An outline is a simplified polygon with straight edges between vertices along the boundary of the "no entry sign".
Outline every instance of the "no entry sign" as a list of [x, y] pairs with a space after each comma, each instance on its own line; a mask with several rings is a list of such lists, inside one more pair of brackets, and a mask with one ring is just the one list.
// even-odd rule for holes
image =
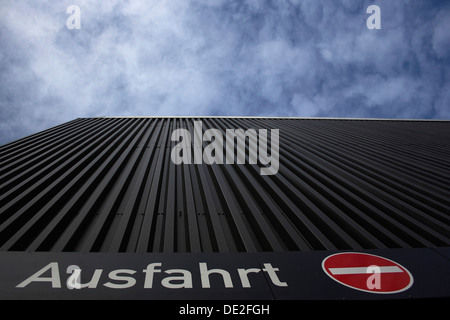
[[406, 290], [412, 286], [413, 282], [413, 278], [410, 272], [406, 268], [395, 262], [386, 258], [370, 254], [350, 252], [340, 253], [331, 255], [325, 258], [322, 263], [322, 267], [326, 274], [334, 280], [341, 284], [354, 289], [366, 292], [385, 294], [397, 293]]

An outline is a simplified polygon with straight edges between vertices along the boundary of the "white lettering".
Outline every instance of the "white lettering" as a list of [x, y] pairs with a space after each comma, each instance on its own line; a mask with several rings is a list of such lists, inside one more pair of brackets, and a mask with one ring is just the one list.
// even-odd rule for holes
[[374, 273], [370, 276], [369, 276], [366, 282], [367, 287], [372, 290], [375, 289], [381, 289], [381, 271], [380, 267], [375, 265], [370, 265], [372, 266], [367, 267], [366, 273]]
[[205, 131], [203, 137], [203, 141], [211, 141], [211, 143], [206, 146], [203, 153], [203, 158], [205, 163], [210, 165], [215, 163], [218, 164], [223, 164], [223, 140], [222, 133], [217, 129], [209, 129]]
[[76, 29], [81, 29], [81, 11], [79, 6], [77, 5], [69, 5], [71, 6], [67, 7], [66, 13], [71, 15], [67, 18], [66, 23], [67, 28], [71, 30]]
[[122, 273], [133, 275], [132, 274], [136, 273], [136, 271], [135, 270], [125, 269], [117, 269], [119, 270], [114, 270], [110, 272], [108, 276], [112, 280], [123, 281], [126, 283], [118, 284], [117, 284], [110, 282], [105, 283], [104, 286], [109, 287], [107, 288], [120, 289], [127, 288], [131, 287], [135, 285], [136, 281], [133, 277], [123, 276], [118, 275]]
[[152, 288], [153, 284], [153, 278], [155, 273], [159, 273], [162, 271], [160, 270], [156, 270], [155, 267], [159, 266], [159, 267], [163, 264], [159, 263], [151, 263], [153, 264], [149, 264], [145, 270], [144, 268], [143, 272], [146, 274], [144, 284], [144, 288]]
[[[233, 288], [233, 277], [238, 276], [241, 284], [241, 288], [251, 288], [251, 282], [249, 278], [249, 274], [258, 273], [262, 271], [267, 273], [273, 284], [280, 287], [286, 287], [288, 283], [280, 281], [277, 273], [279, 269], [274, 267], [269, 263], [264, 263], [264, 268], [238, 268], [232, 273], [223, 269], [209, 269], [206, 262], [201, 262], [198, 264], [201, 286], [203, 288], [211, 288], [211, 276], [220, 288], [220, 278], [225, 288]], [[184, 269], [171, 269], [165, 270], [161, 269], [163, 263], [150, 263], [142, 271], [145, 276], [143, 282], [143, 289], [150, 289], [154, 287], [156, 277], [157, 282], [162, 286], [169, 289], [174, 289], [193, 288], [194, 285], [191, 271]], [[61, 288], [61, 283], [58, 262], [51, 262], [15, 287], [19, 288], [23, 288], [34, 282], [46, 282], [50, 284], [52, 288]], [[66, 282], [68, 289], [97, 288], [101, 277], [103, 273], [103, 269], [95, 269], [91, 278], [87, 283], [81, 283], [81, 275], [82, 269], [76, 265], [69, 265], [66, 270], [69, 275]], [[123, 289], [135, 286], [137, 279], [133, 276], [137, 271], [130, 269], [116, 269], [109, 272], [107, 276], [109, 281], [103, 283], [103, 286], [114, 289]], [[260, 281], [264, 281], [265, 277], [259, 277]], [[169, 275], [163, 277], [162, 273]], [[157, 278], [155, 274], [161, 274]]]
[[202, 164], [202, 121], [194, 121], [194, 164]]
[[[182, 269], [171, 269], [164, 272], [168, 274], [179, 273], [183, 275], [181, 276], [173, 276], [164, 278], [161, 283], [164, 287], [173, 289], [184, 288], [191, 288], [193, 287], [192, 282], [192, 276], [190, 272], [186, 270]], [[180, 283], [172, 283], [172, 281], [183, 281]]]
[[257, 164], [257, 135], [255, 129], [249, 129], [245, 131], [245, 133], [243, 129], [227, 129], [226, 132], [226, 164], [234, 164], [234, 138], [238, 139], [237, 140], [236, 147], [237, 159], [236, 164], [245, 164], [245, 139], [248, 138], [249, 140], [249, 164]]
[[222, 269], [214, 269], [208, 270], [207, 265], [206, 263], [199, 263], [200, 271], [201, 278], [202, 288], [211, 288], [210, 284], [209, 275], [214, 273], [219, 274], [223, 277], [224, 284], [226, 288], [231, 288], [234, 286], [233, 285], [230, 274], [226, 271]]
[[279, 130], [275, 129], [271, 130], [271, 153], [268, 157], [267, 146], [267, 130], [263, 129], [260, 132], [259, 155], [260, 162], [265, 165], [270, 164], [270, 167], [265, 167], [261, 168], [261, 175], [273, 175], [277, 173], [279, 168]]
[[81, 270], [78, 266], [74, 265], [72, 265], [68, 267], [66, 271], [70, 274], [71, 272], [71, 275], [67, 280], [66, 284], [69, 289], [81, 289]]
[[235, 304], [231, 305], [225, 304], [223, 307], [223, 314], [226, 315], [232, 314], [235, 315], [247, 315], [251, 314], [255, 315], [264, 314], [270, 314], [270, 310], [269, 305], [237, 305]]
[[276, 272], [280, 270], [278, 268], [274, 268], [270, 263], [264, 263], [264, 269], [261, 269], [266, 272], [267, 272], [271, 280], [274, 285], [282, 287], [286, 287], [287, 285], [287, 283], [285, 282], [281, 282], [278, 277], [276, 273]]
[[[61, 284], [59, 271], [58, 264], [57, 262], [52, 262], [47, 265], [18, 285], [15, 287], [22, 288], [26, 286], [32, 282], [51, 282], [52, 286], [52, 288], [61, 288]], [[51, 273], [51, 277], [41, 277], [41, 275], [48, 271], [49, 269]]]
[[191, 164], [191, 135], [187, 129], [177, 129], [172, 132], [171, 141], [179, 141], [180, 137], [182, 138], [181, 142], [180, 142], [172, 149], [171, 154], [171, 159], [174, 164]]
[[[171, 139], [172, 142], [178, 142], [173, 148], [171, 152], [171, 159], [174, 164], [191, 164], [193, 159], [193, 164], [202, 164], [203, 162], [209, 165], [214, 164], [235, 164], [235, 148], [236, 150], [236, 164], [245, 164], [246, 158], [246, 141], [248, 138], [248, 164], [257, 164], [258, 156], [261, 164], [269, 167], [260, 167], [260, 175], [273, 175], [277, 173], [279, 169], [279, 129], [270, 129], [270, 156], [268, 150], [268, 144], [269, 142], [267, 129], [259, 129], [258, 132], [254, 129], [226, 129], [225, 140], [225, 146], [222, 132], [218, 129], [207, 129], [202, 136], [202, 121], [194, 121], [193, 156], [191, 145], [191, 133], [186, 129], [176, 129], [172, 132]], [[202, 153], [202, 142], [209, 142], [205, 147]], [[225, 157], [224, 154], [224, 145], [225, 147]]]
[[180, 307], [179, 315], [206, 315], [208, 319], [211, 315], [214, 307], [206, 307], [198, 306], [200, 307], [189, 306], [189, 304], [188, 304], [184, 307]]
[[75, 265], [72, 265], [67, 268], [67, 273], [72, 273], [70, 277], [67, 279], [66, 284], [69, 289], [73, 289], [92, 288], [96, 288], [100, 279], [103, 269], [96, 269], [91, 279], [88, 283], [82, 284], [81, 281], [81, 271], [82, 271], [79, 267]]
[[381, 29], [381, 10], [379, 6], [375, 5], [371, 5], [367, 8], [366, 13], [371, 14], [368, 18], [366, 22], [367, 28], [371, 30], [376, 29]]
[[251, 268], [249, 269], [238, 269], [239, 277], [240, 275], [241, 283], [243, 288], [249, 288], [251, 287], [250, 282], [248, 278], [248, 273], [257, 273], [261, 271], [261, 269], [255, 268]]

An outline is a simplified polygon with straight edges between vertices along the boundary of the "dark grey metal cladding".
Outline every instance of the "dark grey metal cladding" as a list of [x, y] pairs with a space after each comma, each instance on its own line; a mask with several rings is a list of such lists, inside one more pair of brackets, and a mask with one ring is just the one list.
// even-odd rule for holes
[[[218, 252], [296, 251], [350, 249], [437, 247], [450, 246], [450, 121], [414, 121], [275, 118], [231, 118], [219, 117], [179, 118], [137, 117], [133, 118], [84, 118], [75, 120], [0, 147], [0, 245], [2, 251], [149, 252]], [[280, 129], [280, 168], [276, 175], [260, 175], [261, 164], [174, 164], [169, 156], [176, 142], [171, 142], [171, 134], [175, 128], [185, 128], [193, 133], [195, 120], [202, 120], [203, 130], [214, 128], [223, 132], [227, 129]]]

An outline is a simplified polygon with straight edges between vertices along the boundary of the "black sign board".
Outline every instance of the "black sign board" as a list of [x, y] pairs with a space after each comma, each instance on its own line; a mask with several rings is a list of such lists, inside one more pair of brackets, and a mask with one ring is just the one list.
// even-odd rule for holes
[[[94, 253], [6, 252], [0, 253], [0, 299], [136, 299], [159, 300], [262, 300], [383, 299], [434, 298], [450, 298], [450, 248], [433, 248], [414, 249], [367, 250], [363, 252], [375, 255], [394, 261], [409, 271], [413, 278], [413, 283], [405, 290], [397, 293], [387, 294], [357, 290], [333, 280], [327, 275], [322, 266], [324, 259], [335, 253], [330, 251], [266, 253], [143, 253]], [[376, 276], [383, 277], [383, 272], [375, 276], [372, 271], [367, 273], [367, 278]]]

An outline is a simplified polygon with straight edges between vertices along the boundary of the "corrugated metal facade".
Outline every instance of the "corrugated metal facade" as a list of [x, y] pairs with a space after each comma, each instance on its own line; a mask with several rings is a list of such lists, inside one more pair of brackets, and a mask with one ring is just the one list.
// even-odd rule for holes
[[[132, 117], [128, 118], [81, 118], [0, 147], [0, 251], [151, 252], [242, 252], [429, 247], [450, 246], [450, 121], [409, 121], [275, 118], [172, 118]], [[193, 132], [193, 120], [202, 121], [203, 129], [279, 129], [280, 143], [280, 168], [276, 175], [260, 175], [260, 165], [174, 164], [169, 156], [176, 142], [171, 142], [171, 134], [175, 128], [185, 128]]]

